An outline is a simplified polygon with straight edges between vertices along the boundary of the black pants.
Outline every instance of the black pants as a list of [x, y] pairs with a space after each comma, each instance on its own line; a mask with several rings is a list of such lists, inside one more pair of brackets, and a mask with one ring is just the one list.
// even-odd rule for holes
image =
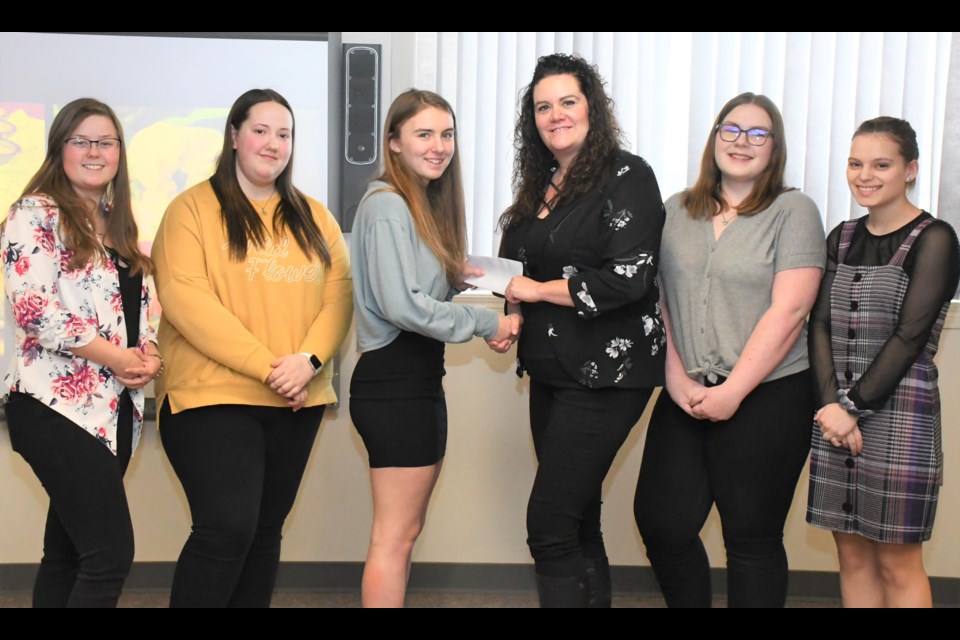
[[133, 561], [134, 551], [134, 534], [122, 479], [131, 455], [132, 431], [132, 403], [127, 393], [122, 394], [119, 404], [117, 455], [78, 425], [31, 396], [14, 392], [5, 406], [12, 447], [29, 463], [50, 498], [43, 543], [43, 554], [33, 591], [33, 606], [38, 608], [61, 607], [115, 607]]
[[530, 380], [530, 415], [533, 439], [539, 465], [529, 501], [527, 514], [528, 544], [539, 575], [561, 577], [579, 576], [584, 572], [583, 558], [602, 558], [605, 553], [600, 524], [602, 483], [619, 449], [642, 413], [653, 390], [590, 389], [570, 386], [554, 386]]
[[197, 408], [172, 414], [166, 399], [159, 414], [162, 444], [188, 499], [193, 522], [192, 530], [178, 560], [171, 595], [171, 607], [269, 607], [279, 564], [282, 526], [294, 502], [324, 411], [324, 405], [295, 411], [286, 408], [233, 405], [219, 405]]
[[669, 607], [709, 607], [711, 603], [710, 566], [699, 534], [715, 502], [721, 521], [728, 566], [728, 602], [731, 607], [783, 607], [786, 598], [788, 567], [782, 540], [785, 520], [810, 446], [810, 425], [813, 413], [811, 382], [807, 371], [759, 385], [744, 401], [730, 420], [717, 423], [692, 419], [662, 391], [650, 421], [635, 500], [635, 517], [651, 563]]

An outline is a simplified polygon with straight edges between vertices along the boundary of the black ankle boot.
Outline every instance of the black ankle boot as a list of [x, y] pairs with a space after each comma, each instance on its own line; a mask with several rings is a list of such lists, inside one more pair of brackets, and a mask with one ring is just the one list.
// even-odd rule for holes
[[538, 574], [536, 577], [540, 608], [589, 608], [589, 594], [587, 586], [587, 579], [585, 575], [569, 577], [559, 577], [543, 576]]
[[584, 558], [586, 570], [586, 579], [589, 596], [589, 608], [611, 608], [612, 604], [611, 577], [608, 557], [604, 556], [599, 558]]

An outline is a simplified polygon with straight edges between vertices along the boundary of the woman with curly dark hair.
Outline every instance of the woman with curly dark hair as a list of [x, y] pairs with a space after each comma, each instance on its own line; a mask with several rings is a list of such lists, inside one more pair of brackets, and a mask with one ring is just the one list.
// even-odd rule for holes
[[533, 438], [539, 465], [527, 512], [528, 543], [536, 565], [538, 590], [541, 607], [610, 607], [609, 565], [600, 528], [602, 482], [620, 446], [639, 419], [654, 388], [663, 383], [665, 335], [658, 305], [656, 266], [664, 214], [659, 188], [653, 171], [643, 159], [620, 149], [621, 133], [598, 70], [578, 56], [555, 54], [539, 58], [532, 81], [523, 94], [515, 136], [515, 170], [516, 202], [503, 214], [501, 255], [523, 262], [524, 274], [513, 278], [504, 293], [511, 311], [521, 311], [525, 322], [519, 346], [519, 373], [530, 374], [530, 414]]

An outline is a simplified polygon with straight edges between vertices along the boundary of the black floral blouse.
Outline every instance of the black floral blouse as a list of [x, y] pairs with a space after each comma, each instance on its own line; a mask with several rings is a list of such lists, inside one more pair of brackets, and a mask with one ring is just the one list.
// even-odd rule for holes
[[571, 381], [587, 387], [645, 388], [663, 385], [666, 337], [658, 302], [659, 298], [656, 276], [660, 238], [665, 216], [659, 188], [653, 171], [642, 158], [620, 151], [604, 180], [595, 190], [571, 202], [564, 202], [543, 219], [529, 217], [503, 233], [500, 255], [524, 263], [524, 275], [541, 282], [565, 278], [575, 306], [571, 308], [545, 303], [523, 303], [524, 323], [520, 338], [518, 375], [525, 370], [536, 380], [541, 372], [552, 378], [558, 364]]

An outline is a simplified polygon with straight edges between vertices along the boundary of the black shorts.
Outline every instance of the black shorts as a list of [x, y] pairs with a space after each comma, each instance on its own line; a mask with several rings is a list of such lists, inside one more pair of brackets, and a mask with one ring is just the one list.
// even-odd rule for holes
[[396, 467], [421, 467], [436, 464], [444, 457], [447, 437], [447, 415], [442, 380], [444, 373], [444, 343], [415, 333], [401, 332], [397, 338], [385, 347], [361, 354], [354, 371], [350, 386], [350, 413], [352, 420], [366, 447], [371, 468]]

